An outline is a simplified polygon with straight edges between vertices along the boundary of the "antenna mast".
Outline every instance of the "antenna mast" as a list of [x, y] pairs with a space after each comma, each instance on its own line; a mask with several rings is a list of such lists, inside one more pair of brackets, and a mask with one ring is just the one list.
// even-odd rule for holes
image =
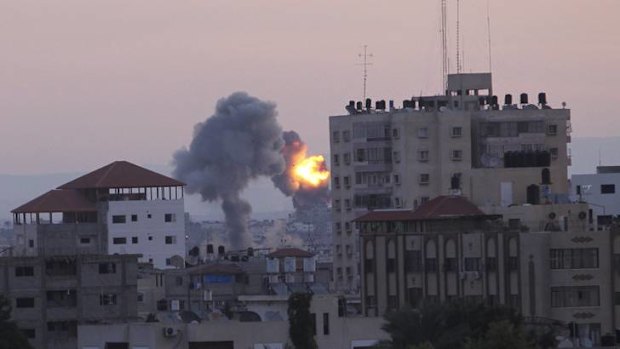
[[460, 1], [456, 0], [457, 8], [457, 12], [456, 33], [456, 51], [457, 69], [457, 73], [461, 74], [461, 70], [460, 49]]
[[442, 68], [443, 90], [444, 94], [447, 90], [447, 84], [448, 66], [447, 29], [447, 17], [446, 4], [446, 0], [441, 0], [441, 22], [442, 56]]
[[488, 0], [487, 3], [487, 17], [488, 37], [488, 42], [489, 68], [489, 72], [492, 72], [492, 58], [491, 39], [491, 31], [490, 12], [490, 5]]
[[372, 58], [374, 54], [370, 53], [367, 53], [367, 48], [368, 44], [363, 46], [364, 50], [363, 53], [358, 54], [358, 56], [362, 58], [364, 62], [357, 64], [363, 66], [363, 100], [365, 100], [367, 96], [367, 70], [368, 66], [372, 65], [372, 62], [368, 62], [368, 58]]

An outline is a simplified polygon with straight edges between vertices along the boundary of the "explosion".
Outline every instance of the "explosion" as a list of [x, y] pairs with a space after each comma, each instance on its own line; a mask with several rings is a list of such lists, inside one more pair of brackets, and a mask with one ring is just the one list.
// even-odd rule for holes
[[302, 185], [309, 185], [313, 187], [325, 186], [330, 175], [325, 164], [324, 156], [318, 155], [316, 156], [312, 156], [302, 159], [299, 163], [294, 164], [293, 175]]

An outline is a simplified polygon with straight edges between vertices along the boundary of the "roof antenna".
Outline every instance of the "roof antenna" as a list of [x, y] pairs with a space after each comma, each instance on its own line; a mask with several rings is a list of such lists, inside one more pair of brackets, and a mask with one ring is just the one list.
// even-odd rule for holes
[[460, 1], [458, 0], [456, 2], [457, 6], [457, 10], [456, 35], [456, 47], [457, 73], [459, 74], [461, 73], [461, 69], [460, 50]]
[[447, 19], [446, 0], [441, 0], [441, 28], [442, 50], [442, 70], [443, 88], [443, 92], [446, 93], [447, 89], [448, 62], [447, 33]]
[[370, 53], [367, 53], [367, 49], [368, 45], [364, 45], [363, 47], [364, 49], [363, 53], [358, 54], [359, 57], [363, 59], [363, 62], [357, 64], [363, 66], [363, 100], [366, 100], [367, 94], [367, 67], [373, 64], [370, 62], [368, 62], [368, 58], [372, 58], [374, 54]]
[[491, 74], [492, 70], [492, 58], [491, 37], [491, 32], [490, 11], [490, 2], [491, 1], [487, 0], [487, 20], [488, 40], [488, 55], [489, 71]]

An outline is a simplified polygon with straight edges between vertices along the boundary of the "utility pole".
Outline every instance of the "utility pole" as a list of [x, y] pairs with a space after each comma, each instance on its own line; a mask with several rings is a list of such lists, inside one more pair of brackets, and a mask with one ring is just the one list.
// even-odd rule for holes
[[446, 0], [441, 0], [441, 28], [442, 50], [442, 75], [443, 89], [442, 93], [446, 93], [447, 89], [448, 61], [448, 55], [447, 32], [447, 19]]
[[363, 48], [363, 53], [358, 54], [359, 57], [362, 58], [362, 63], [358, 63], [358, 65], [362, 65], [363, 67], [363, 100], [366, 100], [367, 94], [367, 67], [373, 64], [367, 60], [373, 57], [373, 54], [367, 52], [367, 46], [369, 45], [364, 45]]

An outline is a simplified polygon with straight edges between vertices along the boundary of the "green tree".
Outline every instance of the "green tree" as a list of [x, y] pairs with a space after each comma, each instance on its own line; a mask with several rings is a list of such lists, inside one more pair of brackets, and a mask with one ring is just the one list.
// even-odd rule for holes
[[27, 339], [20, 330], [19, 330], [14, 322], [10, 321], [11, 311], [10, 301], [5, 296], [0, 294], [0, 349], [32, 349]]
[[315, 330], [315, 322], [310, 311], [312, 295], [307, 293], [294, 293], [289, 297], [288, 306], [289, 330], [289, 334], [291, 341], [296, 349], [318, 349], [314, 336]]
[[489, 328], [484, 337], [473, 340], [474, 339], [469, 339], [465, 345], [465, 349], [494, 349], [498, 348], [507, 349], [533, 349], [535, 348], [527, 339], [522, 326], [517, 326], [506, 320], [500, 321], [489, 323]]

